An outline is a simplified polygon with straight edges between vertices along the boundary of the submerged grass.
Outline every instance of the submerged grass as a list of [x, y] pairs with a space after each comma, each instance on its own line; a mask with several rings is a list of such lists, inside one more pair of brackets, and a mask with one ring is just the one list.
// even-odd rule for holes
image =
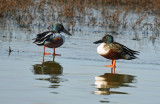
[[[149, 29], [153, 31], [159, 31], [160, 21], [160, 0], [0, 0], [0, 13], [1, 23], [5, 22], [2, 20], [12, 20], [17, 23], [19, 24], [19, 26], [29, 27], [32, 25], [41, 26], [45, 26], [53, 24], [58, 22], [65, 23], [73, 29], [77, 23], [79, 25], [95, 26], [99, 26], [111, 28], [117, 27], [116, 28], [122, 27], [121, 28], [131, 27], [133, 29], [138, 28], [142, 29], [143, 28]], [[129, 16], [130, 12], [131, 13], [137, 14], [135, 18], [130, 20], [128, 20]], [[153, 21], [152, 23], [148, 22], [149, 18], [148, 19], [149, 15], [153, 17]]]

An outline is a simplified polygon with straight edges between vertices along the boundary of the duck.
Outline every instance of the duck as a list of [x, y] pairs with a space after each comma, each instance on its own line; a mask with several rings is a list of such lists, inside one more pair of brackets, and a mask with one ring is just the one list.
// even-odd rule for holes
[[47, 31], [36, 35], [36, 38], [32, 39], [34, 40], [33, 44], [34, 43], [39, 46], [43, 46], [43, 55], [50, 55], [50, 53], [46, 53], [45, 51], [45, 47], [52, 48], [53, 48], [53, 54], [54, 56], [59, 55], [61, 54], [56, 54], [55, 52], [55, 48], [57, 48], [63, 45], [65, 41], [65, 36], [61, 35], [62, 32], [70, 36], [72, 36], [64, 27], [62, 24], [58, 23], [56, 24], [48, 27], [53, 29], [51, 30], [53, 31]]
[[106, 67], [110, 67], [115, 70], [116, 59], [117, 60], [119, 59], [130, 60], [138, 58], [135, 56], [139, 54], [139, 52], [131, 49], [117, 42], [114, 42], [113, 36], [112, 35], [108, 35], [108, 34], [104, 36], [103, 35], [102, 39], [101, 39], [92, 43], [96, 44], [101, 43], [97, 48], [97, 53], [107, 59], [108, 59], [112, 60], [112, 64], [110, 65], [105, 65]]

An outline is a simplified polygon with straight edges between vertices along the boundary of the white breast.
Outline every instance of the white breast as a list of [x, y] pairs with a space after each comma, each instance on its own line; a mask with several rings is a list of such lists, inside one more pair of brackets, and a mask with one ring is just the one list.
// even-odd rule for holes
[[[97, 50], [98, 54], [103, 55], [107, 54], [109, 51], [109, 47], [107, 46], [106, 48], [106, 43], [104, 43], [100, 44], [97, 48]], [[108, 49], [107, 50], [107, 48], [108, 48]]]

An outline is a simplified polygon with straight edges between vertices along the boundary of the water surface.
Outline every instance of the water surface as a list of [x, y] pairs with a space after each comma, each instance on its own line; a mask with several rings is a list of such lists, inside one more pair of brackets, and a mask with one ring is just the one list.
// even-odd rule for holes
[[[121, 43], [135, 50], [140, 51], [140, 54], [137, 59], [128, 61], [124, 60], [118, 60], [116, 66], [116, 74], [111, 74], [110, 68], [106, 68], [104, 65], [109, 65], [112, 61], [105, 59], [97, 54], [96, 49], [98, 45], [93, 44], [93, 42], [101, 38], [106, 32], [93, 32], [89, 31], [79, 32], [74, 32], [72, 37], [66, 36], [66, 41], [64, 45], [56, 50], [56, 52], [61, 54], [61, 56], [56, 56], [53, 63], [53, 57], [50, 55], [44, 57], [44, 63], [42, 63], [43, 57], [42, 52], [42, 48], [32, 43], [32, 40], [39, 31], [46, 31], [45, 27], [40, 29], [36, 28], [31, 31], [23, 28], [21, 29], [14, 26], [10, 26], [5, 28], [3, 27], [0, 28], [0, 70], [0, 99], [1, 103], [6, 104], [18, 104], [16, 103], [30, 104], [83, 104], [81, 103], [88, 104], [90, 103], [95, 104], [107, 103], [114, 104], [155, 104], [159, 104], [160, 82], [160, 71], [159, 67], [160, 51], [159, 40], [158, 36], [154, 42], [144, 35], [142, 34], [136, 34], [143, 38], [139, 40], [134, 40], [135, 35], [123, 34], [113, 35], [116, 41]], [[53, 50], [46, 48], [46, 52], [53, 52]], [[10, 46], [13, 51], [9, 54], [8, 50]]]

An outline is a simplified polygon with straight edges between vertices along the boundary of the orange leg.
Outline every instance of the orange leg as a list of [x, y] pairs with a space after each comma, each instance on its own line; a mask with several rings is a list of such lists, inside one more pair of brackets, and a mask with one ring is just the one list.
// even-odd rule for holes
[[113, 73], [113, 69], [111, 67], [111, 73]]
[[45, 46], [43, 46], [43, 55], [50, 55], [50, 53], [45, 53]]
[[[112, 60], [112, 65], [105, 65], [106, 67], [110, 67], [114, 69], [115, 69], [116, 65], [115, 67], [116, 61], [117, 60]], [[114, 62], [113, 63], [113, 61], [114, 61]]]
[[115, 74], [115, 67], [111, 70], [113, 70], [113, 74]]
[[[44, 63], [44, 55], [45, 57], [44, 53], [43, 56], [42, 63]], [[55, 56], [53, 56], [53, 64], [54, 62]]]
[[45, 57], [44, 53], [43, 56], [42, 63], [44, 63], [44, 55]]
[[111, 73], [115, 74], [115, 67], [113, 68], [111, 68]]
[[55, 56], [53, 56], [53, 64], [54, 62]]
[[55, 52], [55, 48], [53, 48], [53, 56], [61, 56], [61, 54], [56, 54]]

